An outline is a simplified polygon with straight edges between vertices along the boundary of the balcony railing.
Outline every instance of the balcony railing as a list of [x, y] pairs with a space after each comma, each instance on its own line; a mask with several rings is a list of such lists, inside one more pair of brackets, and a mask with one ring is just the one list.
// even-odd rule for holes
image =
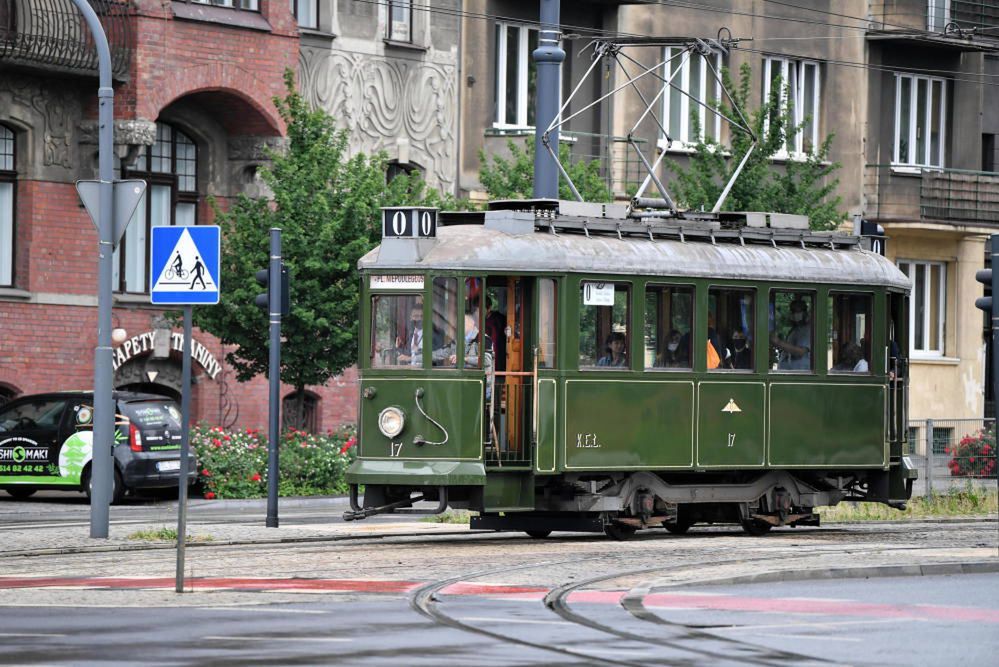
[[[889, 31], [927, 31], [941, 33], [946, 31], [949, 25], [965, 30], [974, 28], [979, 31], [999, 25], [999, 0], [927, 0], [879, 0], [869, 3], [868, 17], [874, 30]], [[996, 37], [995, 32], [985, 31], [983, 35]]]
[[865, 194], [867, 202], [867, 215], [876, 219], [921, 221], [999, 224], [999, 173], [952, 169], [915, 169], [895, 167], [888, 165], [867, 165], [865, 176]]
[[[26, 67], [50, 69], [79, 73], [97, 71], [98, 64], [96, 48], [87, 24], [72, 0], [0, 0], [0, 65], [7, 63]], [[120, 78], [127, 74], [132, 43], [132, 36], [128, 0], [88, 0], [98, 15], [105, 30], [111, 50], [113, 75]]]

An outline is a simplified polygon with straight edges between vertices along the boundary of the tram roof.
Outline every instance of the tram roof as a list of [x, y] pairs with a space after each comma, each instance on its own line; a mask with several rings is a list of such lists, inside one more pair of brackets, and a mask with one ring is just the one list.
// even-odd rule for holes
[[388, 239], [359, 260], [361, 270], [447, 271], [599, 274], [732, 279], [740, 280], [887, 286], [908, 290], [911, 282], [886, 258], [861, 248], [854, 242], [837, 247], [822, 247], [785, 243], [741, 243], [730, 238], [715, 242], [700, 240], [630, 236], [619, 237], [615, 234], [552, 233], [538, 220], [538, 226], [512, 233], [488, 224], [458, 224], [438, 227], [436, 239]]

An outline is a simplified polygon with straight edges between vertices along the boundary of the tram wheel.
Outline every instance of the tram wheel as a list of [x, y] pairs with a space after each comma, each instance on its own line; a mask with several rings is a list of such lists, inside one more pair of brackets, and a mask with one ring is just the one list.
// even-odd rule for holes
[[773, 526], [767, 522], [755, 519], [748, 519], [741, 522], [742, 527], [745, 532], [752, 536], [761, 536], [769, 532]]
[[551, 534], [552, 530], [526, 530], [525, 533], [532, 538], [537, 539], [542, 539], [547, 537]]
[[604, 531], [607, 536], [615, 540], [621, 541], [629, 539], [637, 532], [637, 528], [623, 524], [615, 523], [609, 523], [604, 526]]
[[680, 521], [673, 523], [664, 523], [663, 526], [666, 530], [672, 534], [679, 535], [685, 534], [693, 524], [689, 522], [681, 522]]

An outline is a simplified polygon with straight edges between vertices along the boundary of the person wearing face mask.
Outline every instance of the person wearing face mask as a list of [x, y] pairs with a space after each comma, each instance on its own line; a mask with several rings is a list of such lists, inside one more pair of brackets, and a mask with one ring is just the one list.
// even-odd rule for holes
[[690, 368], [689, 364], [688, 345], [684, 344], [682, 335], [677, 329], [671, 330], [667, 339], [666, 347], [657, 357], [655, 366], [663, 368]]
[[784, 340], [778, 336], [776, 331], [771, 331], [770, 342], [779, 351], [778, 370], [811, 370], [810, 350], [811, 344], [811, 324], [808, 318], [808, 309], [806, 303], [801, 299], [796, 299], [790, 303], [790, 316], [792, 327]]
[[401, 337], [397, 338], [395, 346], [401, 351], [397, 358], [400, 364], [409, 364], [413, 366], [422, 367], [423, 331], [423, 305], [418, 303], [411, 308], [410, 331], [407, 336], [407, 340], [403, 341]]
[[730, 340], [732, 347], [725, 361], [726, 367], [731, 369], [748, 370], [752, 370], [753, 366], [752, 359], [752, 352], [749, 346], [746, 334], [744, 330], [740, 328], [736, 328], [731, 333]]

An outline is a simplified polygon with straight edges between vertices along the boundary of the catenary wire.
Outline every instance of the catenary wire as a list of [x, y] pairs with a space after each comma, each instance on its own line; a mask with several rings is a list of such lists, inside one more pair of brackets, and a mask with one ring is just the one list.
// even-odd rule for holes
[[[975, 84], [992, 87], [999, 87], [999, 82], [989, 83], [985, 79], [999, 79], [999, 74], [977, 73], [962, 73], [957, 70], [875, 65], [851, 61], [835, 60], [819, 58], [823, 64], [892, 73], [933, 74], [946, 75], [951, 81]], [[541, 26], [541, 21], [479, 12], [417, 5], [413, 4], [412, 10], [489, 21], [509, 22], [529, 26]], [[743, 12], [735, 12], [719, 8], [706, 7], [677, 0], [660, 0], [657, 4], [675, 6], [693, 10], [788, 20], [826, 26], [860, 30], [866, 32], [865, 28], [815, 21], [810, 21]], [[563, 34], [577, 34], [581, 37], [605, 38], [609, 40], [616, 38], [649, 38], [654, 36], [560, 23]], [[813, 56], [790, 53], [774, 53], [742, 46], [735, 46], [746, 52], [778, 56], [791, 59], [816, 60]], [[848, 37], [823, 36], [814, 38], [786, 37], [761, 38], [757, 41], [769, 41], [815, 39], [844, 39]], [[389, 0], [352, 0], [359, 3], [387, 6]], [[919, 39], [919, 35], [906, 36]], [[926, 33], [925, 37], [933, 33]]]

